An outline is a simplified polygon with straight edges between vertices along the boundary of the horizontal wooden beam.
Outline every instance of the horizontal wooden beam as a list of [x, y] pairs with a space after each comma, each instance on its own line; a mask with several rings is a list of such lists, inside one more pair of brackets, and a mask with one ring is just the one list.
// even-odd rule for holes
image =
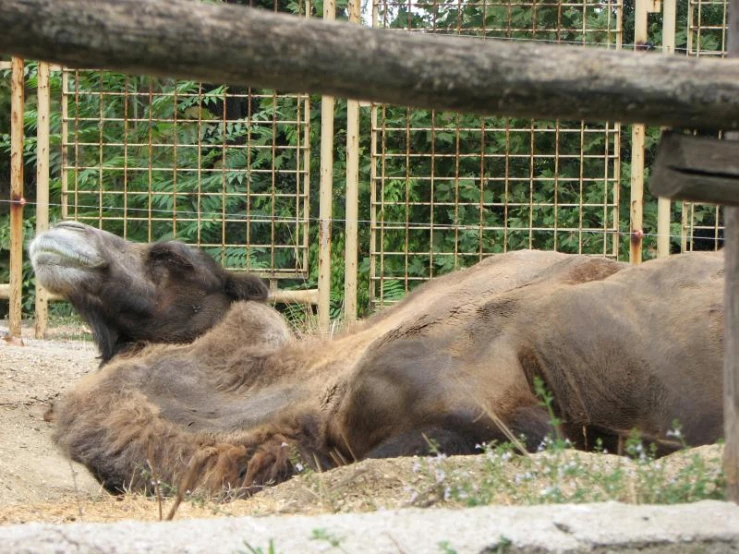
[[271, 291], [267, 301], [274, 304], [295, 304], [318, 305], [318, 289], [311, 289], [309, 290], [281, 290]]
[[650, 181], [650, 190], [657, 196], [681, 200], [719, 204], [739, 207], [739, 142], [722, 140], [711, 137], [687, 135], [665, 131], [660, 141]]
[[0, 52], [85, 68], [105, 68], [130, 73], [169, 76], [215, 83], [228, 83], [270, 88], [285, 91], [317, 93], [361, 100], [436, 109], [536, 118], [633, 122], [680, 127], [739, 128], [739, 60], [703, 59], [578, 47], [478, 39], [365, 28], [349, 24], [308, 19], [234, 5], [202, 3], [195, 0], [0, 0]]
[[[267, 301], [273, 304], [296, 304], [317, 305], [318, 301], [318, 293], [317, 289], [312, 289], [308, 290], [281, 290], [271, 291]], [[0, 284], [0, 299], [8, 299], [10, 294], [10, 284]], [[48, 301], [64, 301], [62, 297], [48, 292]]]

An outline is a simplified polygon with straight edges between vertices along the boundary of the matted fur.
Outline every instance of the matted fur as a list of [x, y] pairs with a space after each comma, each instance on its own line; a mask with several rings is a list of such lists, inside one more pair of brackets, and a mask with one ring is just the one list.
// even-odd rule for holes
[[506, 437], [501, 422], [534, 449], [549, 431], [549, 415], [532, 390], [535, 376], [540, 377], [554, 396], [563, 431], [578, 447], [591, 448], [598, 437], [609, 446], [635, 428], [669, 449], [668, 430], [679, 420], [685, 441], [693, 445], [714, 442], [722, 434], [722, 253], [693, 253], [633, 266], [603, 259], [538, 251], [523, 251], [493, 256], [473, 267], [426, 283], [402, 302], [332, 339], [294, 339], [281, 316], [272, 308], [257, 302], [235, 301], [218, 324], [188, 345], [149, 345], [133, 355], [114, 358], [98, 372], [87, 377], [58, 403], [55, 441], [69, 457], [84, 464], [109, 490], [146, 489], [148, 475], [189, 489], [198, 485], [214, 492], [229, 488], [249, 489], [289, 478], [296, 462], [322, 468], [374, 456], [394, 456], [428, 452], [430, 440], [447, 453], [472, 453], [477, 443]]

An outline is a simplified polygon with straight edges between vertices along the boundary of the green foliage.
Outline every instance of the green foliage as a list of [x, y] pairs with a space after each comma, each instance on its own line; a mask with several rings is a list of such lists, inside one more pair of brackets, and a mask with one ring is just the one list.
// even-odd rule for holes
[[312, 540], [324, 542], [332, 548], [338, 549], [343, 552], [347, 552], [342, 548], [341, 549], [341, 544], [344, 540], [344, 538], [331, 533], [326, 529], [322, 528], [317, 528], [312, 530], [312, 533], [310, 539]]
[[423, 483], [434, 483], [420, 491], [412, 488], [408, 505], [425, 506], [446, 502], [452, 505], [470, 507], [497, 504], [517, 504], [528, 505], [616, 501], [639, 504], [668, 504], [692, 502], [708, 499], [724, 500], [726, 492], [726, 479], [721, 469], [721, 452], [714, 450], [708, 455], [686, 450], [672, 456], [680, 456], [680, 463], [671, 463], [654, 457], [652, 449], [634, 437], [630, 442], [632, 458], [610, 455], [593, 455], [566, 448], [555, 442], [545, 441], [540, 452], [529, 456], [518, 456], [512, 443], [481, 445], [480, 465], [472, 475], [458, 469], [454, 458], [441, 456], [419, 459], [415, 464], [414, 472], [423, 477]]
[[[377, 219], [382, 230], [375, 245], [378, 252], [399, 253], [381, 255], [382, 290], [374, 293], [385, 300], [393, 300], [398, 282], [406, 290], [427, 278], [475, 263], [488, 254], [523, 248], [557, 249], [561, 251], [611, 255], [616, 253], [617, 212], [616, 135], [612, 126], [563, 121], [557, 122], [436, 112], [387, 106], [380, 110], [378, 149], [383, 155], [379, 174]], [[616, 8], [593, 3], [584, 7], [532, 6], [514, 2], [495, 5], [428, 2], [408, 7], [382, 4], [379, 18], [387, 26], [490, 38], [586, 43], [614, 47]]]

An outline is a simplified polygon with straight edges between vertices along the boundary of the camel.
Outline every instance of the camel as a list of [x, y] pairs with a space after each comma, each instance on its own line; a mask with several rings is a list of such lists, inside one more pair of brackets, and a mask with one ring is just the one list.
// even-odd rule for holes
[[723, 253], [688, 253], [633, 266], [605, 258], [529, 250], [493, 255], [471, 267], [428, 281], [399, 303], [334, 336], [296, 339], [281, 314], [263, 301], [267, 291], [254, 275], [226, 271], [196, 249], [177, 242], [137, 244], [78, 223], [63, 223], [33, 240], [29, 248], [37, 278], [46, 288], [69, 299], [91, 325], [105, 364], [84, 379], [58, 402], [54, 441], [69, 458], [85, 465], [109, 491], [147, 490], [150, 475], [184, 489], [249, 492], [290, 478], [299, 464], [321, 470], [367, 458], [435, 453], [470, 454], [485, 442], [515, 440], [532, 451], [552, 432], [551, 415], [534, 387], [539, 381], [551, 395], [559, 432], [577, 448], [590, 449], [600, 443], [610, 450], [634, 429], [657, 444], [662, 454], [679, 446], [668, 434], [678, 420], [684, 441], [691, 445], [711, 444], [722, 435]]

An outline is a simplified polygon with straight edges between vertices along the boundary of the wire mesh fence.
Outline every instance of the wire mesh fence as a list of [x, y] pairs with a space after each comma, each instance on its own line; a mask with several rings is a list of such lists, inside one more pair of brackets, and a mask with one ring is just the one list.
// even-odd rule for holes
[[[486, 117], [376, 106], [373, 117], [371, 279], [373, 300], [378, 303], [395, 300], [420, 281], [475, 262], [489, 254], [522, 248], [538, 248], [617, 257], [619, 250], [620, 129], [618, 123], [588, 124], [576, 121], [536, 121], [525, 119]], [[618, 49], [622, 46], [622, 1], [527, 1], [511, 0], [461, 2], [377, 0], [374, 6], [376, 26], [485, 38], [569, 43]]]
[[138, 240], [176, 238], [203, 247], [228, 268], [257, 270], [272, 277], [304, 276], [307, 268], [307, 207], [309, 192], [307, 97], [174, 80], [126, 76], [108, 71], [63, 71], [63, 154], [62, 177], [64, 215]]
[[[726, 0], [689, 0], [687, 16], [687, 55], [695, 57], [722, 57], [726, 56], [727, 4]], [[683, 202], [681, 206], [680, 223], [680, 251], [686, 251], [719, 249], [723, 244], [723, 233], [724, 227], [721, 208], [711, 204]]]
[[[308, 249], [310, 177], [310, 105], [308, 96], [178, 80], [124, 75], [105, 71], [64, 71], [62, 79], [62, 155], [61, 179], [63, 216], [100, 227], [131, 239], [148, 241], [175, 238], [204, 248], [228, 269], [249, 269], [271, 278], [305, 278], [308, 272]], [[276, 11], [288, 9], [280, 0], [254, 0], [250, 4]], [[309, 9], [304, 2], [291, 3], [290, 12], [304, 15]]]

